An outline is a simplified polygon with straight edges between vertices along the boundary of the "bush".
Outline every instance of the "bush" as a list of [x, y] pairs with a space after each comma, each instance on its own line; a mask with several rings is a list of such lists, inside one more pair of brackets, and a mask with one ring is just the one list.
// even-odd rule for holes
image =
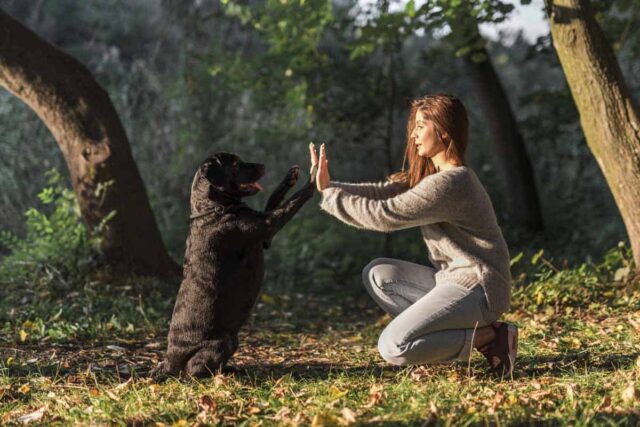
[[[8, 254], [0, 261], [0, 284], [6, 289], [12, 285], [22, 285], [35, 282], [64, 283], [72, 276], [84, 275], [91, 267], [99, 256], [100, 230], [89, 233], [81, 219], [79, 207], [72, 190], [63, 187], [61, 174], [56, 169], [47, 171], [48, 185], [37, 195], [44, 206], [41, 210], [34, 207], [26, 211], [26, 235], [21, 238], [8, 231], [0, 231], [0, 250]], [[52, 281], [53, 276], [58, 279]]]
[[62, 341], [86, 338], [108, 337], [116, 331], [129, 335], [152, 332], [167, 325], [173, 301], [160, 293], [163, 288], [156, 279], [133, 276], [121, 277], [114, 276], [109, 266], [101, 262], [100, 239], [101, 232], [110, 215], [94, 230], [89, 230], [83, 222], [73, 191], [63, 186], [61, 175], [55, 170], [47, 171], [48, 185], [37, 195], [44, 206], [26, 211], [26, 232], [24, 238], [5, 231], [0, 234], [0, 249], [8, 253], [0, 262], [0, 340], [11, 342]]
[[[531, 265], [538, 267], [533, 273], [533, 281], [527, 273], [522, 273], [514, 277], [513, 292], [514, 306], [530, 311], [535, 311], [547, 306], [553, 307], [555, 312], [565, 307], [580, 307], [587, 308], [594, 303], [603, 303], [615, 306], [629, 300], [628, 296], [638, 289], [639, 282], [637, 276], [634, 272], [634, 265], [632, 251], [623, 241], [607, 252], [600, 263], [583, 263], [578, 268], [561, 270], [545, 257], [542, 249], [531, 258]], [[520, 261], [522, 253], [512, 259], [512, 265]]]

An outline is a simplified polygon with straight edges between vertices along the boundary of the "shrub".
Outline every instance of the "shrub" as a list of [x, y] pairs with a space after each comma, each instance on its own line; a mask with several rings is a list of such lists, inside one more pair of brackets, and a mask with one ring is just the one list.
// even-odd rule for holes
[[[583, 263], [578, 268], [561, 270], [553, 264], [551, 260], [545, 259], [543, 249], [533, 255], [530, 263], [538, 268], [533, 274], [533, 281], [526, 272], [514, 277], [513, 296], [514, 306], [527, 310], [537, 310], [545, 306], [552, 306], [557, 313], [560, 308], [571, 306], [587, 308], [591, 303], [604, 303], [614, 306], [627, 300], [626, 296], [637, 290], [639, 282], [634, 270], [634, 263], [631, 249], [622, 241], [616, 246], [607, 252], [600, 263]], [[511, 263], [515, 265], [522, 257], [520, 253]]]
[[7, 254], [0, 262], [0, 283], [5, 289], [13, 285], [43, 281], [47, 283], [66, 283], [70, 276], [85, 274], [99, 256], [100, 229], [91, 234], [81, 219], [79, 207], [72, 190], [64, 187], [60, 173], [53, 168], [47, 172], [48, 186], [42, 189], [38, 195], [43, 207], [39, 209], [34, 207], [26, 210], [26, 235], [21, 238], [8, 231], [0, 231], [0, 249]]

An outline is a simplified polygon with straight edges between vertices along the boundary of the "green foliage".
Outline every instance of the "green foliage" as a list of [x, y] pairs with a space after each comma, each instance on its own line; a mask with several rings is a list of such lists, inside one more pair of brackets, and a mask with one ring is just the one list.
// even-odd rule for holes
[[[73, 191], [63, 186], [62, 178], [56, 169], [46, 172], [49, 184], [37, 194], [43, 206], [39, 208], [30, 208], [26, 213], [26, 233], [23, 238], [6, 231], [0, 232], [0, 248], [8, 254], [0, 260], [0, 334], [6, 341], [33, 342], [43, 340], [55, 342], [89, 337], [108, 336], [117, 330], [126, 336], [136, 334], [143, 330], [153, 330], [165, 326], [172, 299], [160, 295], [159, 290], [164, 288], [155, 280], [147, 278], [112, 276], [109, 267], [100, 263], [100, 238], [102, 227], [113, 217], [113, 213], [105, 218], [100, 226], [90, 232], [82, 221]], [[145, 298], [155, 299], [153, 307], [146, 307]], [[113, 293], [118, 293], [120, 297], [113, 299]]]
[[270, 108], [287, 106], [305, 110], [306, 104], [305, 75], [312, 71], [323, 67], [327, 60], [326, 54], [317, 49], [323, 34], [333, 18], [331, 1], [323, 0], [291, 1], [269, 0], [250, 5], [244, 5], [240, 2], [230, 0], [223, 3], [226, 15], [237, 19], [252, 30], [252, 37], [266, 48], [258, 52], [251, 52], [251, 56], [235, 51], [230, 53], [213, 67], [216, 74], [225, 73], [229, 81], [239, 82], [243, 88], [252, 90], [257, 102], [263, 100]]
[[[49, 184], [37, 195], [43, 206], [40, 210], [34, 207], [27, 210], [25, 214], [25, 222], [26, 232], [24, 238], [20, 238], [8, 231], [0, 231], [0, 249], [9, 254], [0, 261], [0, 284], [4, 285], [26, 283], [37, 277], [42, 277], [43, 273], [65, 277], [71, 274], [82, 274], [87, 272], [92, 262], [99, 252], [100, 238], [100, 228], [90, 235], [81, 219], [79, 207], [72, 190], [63, 187], [62, 178], [57, 170], [53, 169], [46, 172]], [[112, 215], [102, 221], [104, 225]]]
[[[634, 267], [632, 251], [623, 241], [606, 253], [601, 262], [595, 264], [587, 262], [573, 269], [561, 269], [554, 265], [551, 260], [544, 257], [544, 251], [540, 250], [532, 256], [530, 264], [537, 267], [532, 274], [522, 273], [515, 277], [513, 288], [513, 300], [515, 306], [531, 311], [536, 311], [550, 306], [557, 312], [565, 307], [586, 308], [592, 305], [603, 304], [613, 306], [628, 304], [628, 295], [640, 287], [640, 281], [634, 274]], [[512, 260], [512, 266], [522, 259], [522, 253]]]

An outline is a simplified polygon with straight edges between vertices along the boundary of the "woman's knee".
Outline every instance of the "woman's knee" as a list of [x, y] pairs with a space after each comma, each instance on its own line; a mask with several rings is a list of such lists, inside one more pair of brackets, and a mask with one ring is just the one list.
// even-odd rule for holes
[[382, 358], [390, 364], [398, 366], [405, 366], [411, 364], [406, 355], [406, 345], [400, 343], [392, 336], [384, 331], [378, 338], [378, 350]]
[[377, 285], [380, 281], [375, 279], [379, 274], [381, 269], [380, 266], [387, 265], [391, 262], [389, 258], [375, 258], [364, 267], [362, 271], [362, 280], [365, 287], [370, 287], [373, 285]]

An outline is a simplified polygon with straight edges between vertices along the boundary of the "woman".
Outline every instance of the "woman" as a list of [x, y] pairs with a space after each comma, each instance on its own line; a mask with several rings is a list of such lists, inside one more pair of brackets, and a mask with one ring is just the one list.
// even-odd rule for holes
[[444, 94], [435, 94], [413, 101], [407, 127], [407, 143], [402, 171], [392, 175], [387, 183], [343, 183], [330, 180], [325, 146], [321, 146], [319, 162], [314, 146], [310, 145], [311, 163], [319, 166], [316, 178], [317, 187], [322, 196], [320, 208], [342, 221], [357, 228], [387, 232], [419, 226], [434, 268], [390, 258], [376, 258], [363, 269], [363, 283], [371, 296], [393, 319], [379, 337], [378, 347], [382, 357], [393, 365], [408, 365], [470, 359], [472, 348], [478, 349], [489, 361], [491, 371], [501, 374], [512, 372], [517, 352], [517, 329], [515, 325], [495, 321], [509, 309], [511, 297], [510, 257], [489, 197], [476, 175], [463, 161], [468, 139], [468, 122], [466, 109], [458, 98]]

